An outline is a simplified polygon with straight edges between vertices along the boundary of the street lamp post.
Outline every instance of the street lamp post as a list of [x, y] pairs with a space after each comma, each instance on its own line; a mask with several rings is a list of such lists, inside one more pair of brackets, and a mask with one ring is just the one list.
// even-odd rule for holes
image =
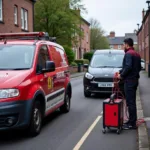
[[[149, 56], [148, 69], [148, 77], [150, 77], [150, 14], [149, 14], [148, 18], [149, 16], [148, 20], [149, 19], [148, 21], [149, 25], [148, 26], [149, 40]], [[150, 0], [147, 0], [146, 2], [148, 5], [148, 13], [150, 13], [150, 4]]]

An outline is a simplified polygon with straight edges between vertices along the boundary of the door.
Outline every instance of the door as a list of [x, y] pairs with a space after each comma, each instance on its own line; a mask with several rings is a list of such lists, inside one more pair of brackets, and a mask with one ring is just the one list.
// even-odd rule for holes
[[54, 106], [54, 102], [53, 93], [54, 93], [56, 88], [55, 87], [56, 85], [54, 83], [55, 75], [55, 71], [53, 72], [42, 73], [42, 68], [43, 70], [46, 66], [46, 61], [50, 61], [50, 57], [47, 45], [41, 45], [39, 49], [38, 58], [37, 67], [36, 71], [38, 75], [38, 78], [40, 82], [41, 87], [45, 94], [46, 106], [46, 112], [50, 111]]

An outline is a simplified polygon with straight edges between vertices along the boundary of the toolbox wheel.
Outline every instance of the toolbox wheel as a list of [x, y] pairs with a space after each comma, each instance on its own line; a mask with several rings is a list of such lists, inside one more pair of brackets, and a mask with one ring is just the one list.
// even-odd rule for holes
[[118, 128], [117, 133], [118, 134], [120, 134], [120, 130]]
[[102, 131], [105, 135], [106, 131], [104, 128]]

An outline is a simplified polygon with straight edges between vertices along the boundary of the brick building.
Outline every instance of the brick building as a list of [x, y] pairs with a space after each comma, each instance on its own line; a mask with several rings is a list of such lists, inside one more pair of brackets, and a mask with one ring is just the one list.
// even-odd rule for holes
[[125, 38], [132, 38], [134, 41], [134, 45], [136, 48], [137, 44], [137, 38], [136, 33], [125, 33], [125, 36], [115, 36], [115, 32], [113, 31], [109, 33], [111, 34], [108, 36], [107, 37], [109, 44], [110, 48], [113, 49], [121, 49], [119, 50], [123, 49], [123, 43]]
[[141, 56], [145, 61], [146, 66], [145, 67], [147, 72], [148, 70], [148, 66], [150, 58], [150, 54], [149, 47], [150, 44], [149, 37], [150, 30], [149, 25], [150, 10], [144, 11], [143, 9], [142, 14], [142, 24], [140, 28], [139, 28], [137, 32], [138, 42], [138, 47], [139, 53]]
[[77, 51], [76, 52], [76, 58], [79, 59], [83, 58], [83, 54], [90, 51], [90, 23], [89, 23], [83, 18], [81, 18], [81, 24], [80, 28], [83, 33], [83, 38], [81, 38], [79, 43], [80, 43]]
[[79, 14], [79, 20], [80, 18], [79, 24], [80, 25], [78, 25], [80, 29], [83, 34], [83, 37], [77, 37], [77, 42], [75, 43], [73, 43], [73, 50], [75, 53], [75, 59], [82, 59], [85, 52], [89, 52], [90, 50], [90, 23], [84, 19], [84, 18], [80, 16], [80, 10], [76, 10], [77, 14], [78, 16]]
[[0, 0], [0, 33], [5, 32], [9, 33], [10, 32], [32, 32], [34, 27], [34, 4], [36, 0]]

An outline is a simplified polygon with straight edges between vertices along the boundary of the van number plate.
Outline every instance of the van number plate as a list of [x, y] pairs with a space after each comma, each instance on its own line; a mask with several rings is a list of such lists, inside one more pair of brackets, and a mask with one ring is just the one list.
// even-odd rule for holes
[[112, 83], [98, 83], [98, 87], [114, 87], [114, 84]]

